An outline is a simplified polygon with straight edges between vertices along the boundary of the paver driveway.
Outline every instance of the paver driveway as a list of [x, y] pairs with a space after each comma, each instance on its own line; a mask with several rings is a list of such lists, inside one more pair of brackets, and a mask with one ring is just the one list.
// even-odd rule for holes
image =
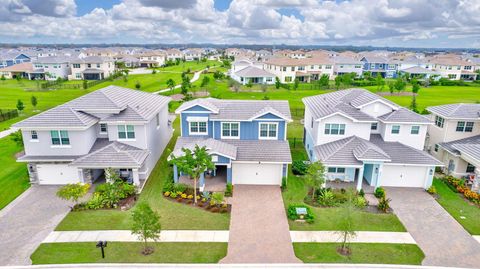
[[223, 263], [299, 263], [300, 261], [295, 256], [289, 232], [289, 226], [287, 221], [280, 188], [276, 186], [235, 185], [234, 196], [231, 201], [232, 205], [230, 231], [227, 256], [220, 261]]
[[30, 256], [40, 244], [64, 217], [69, 211], [69, 203], [58, 198], [55, 195], [58, 186], [33, 186], [0, 212], [0, 265], [27, 265], [31, 264]]
[[391, 205], [397, 215], [425, 254], [423, 265], [442, 266], [450, 266], [476, 268], [480, 268], [480, 244], [452, 217], [428, 194], [423, 189], [403, 188], [386, 188], [387, 196], [392, 199]]

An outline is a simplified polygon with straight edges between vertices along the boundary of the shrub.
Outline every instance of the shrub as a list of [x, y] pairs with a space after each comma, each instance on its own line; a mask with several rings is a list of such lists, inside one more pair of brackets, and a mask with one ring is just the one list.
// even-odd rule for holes
[[356, 207], [360, 208], [364, 208], [368, 205], [368, 201], [362, 196], [357, 196], [354, 202]]
[[305, 175], [307, 171], [308, 167], [308, 166], [304, 161], [300, 160], [294, 160], [292, 164], [292, 173], [296, 175]]
[[187, 194], [183, 193], [182, 195], [181, 193], [181, 198], [184, 199], [185, 199], [187, 198]]
[[330, 207], [335, 205], [336, 204], [335, 197], [334, 193], [329, 189], [322, 189], [319, 191], [318, 198], [318, 203], [323, 206]]
[[390, 206], [389, 204], [391, 200], [390, 198], [386, 198], [385, 196], [379, 199], [378, 209], [383, 212], [386, 213], [390, 210]]
[[87, 184], [75, 183], [77, 184], [68, 184], [59, 188], [56, 194], [56, 195], [62, 199], [66, 200], [70, 200], [76, 203], [77, 203], [79, 199], [86, 195], [91, 185]]
[[174, 172], [171, 172], [168, 177], [165, 181], [163, 185], [163, 192], [170, 192], [174, 191], [173, 186], [174, 186], [173, 173]]
[[224, 202], [224, 194], [221, 192], [216, 192], [211, 195], [211, 201], [213, 201], [217, 204], [220, 204]]
[[345, 203], [348, 199], [347, 195], [344, 189], [336, 189], [332, 191], [334, 195], [334, 200], [335, 198], [336, 203], [341, 203], [341, 204]]
[[174, 192], [173, 192], [171, 193], [170, 194], [171, 199], [172, 198], [176, 198], [178, 194]]
[[306, 208], [307, 212], [307, 213], [304, 217], [307, 223], [313, 223], [314, 221], [314, 216], [309, 207], [305, 205], [298, 205], [292, 204], [294, 205], [289, 205], [287, 211], [287, 217], [291, 220], [296, 220], [300, 219], [296, 212], [296, 208], [300, 207], [305, 208]]
[[437, 194], [437, 190], [436, 190], [435, 186], [431, 185], [433, 186], [430, 186], [427, 190], [428, 193], [431, 194]]
[[377, 187], [379, 188], [376, 188], [374, 192], [374, 196], [379, 199], [384, 198], [385, 198], [386, 194], [384, 189], [381, 187]]
[[181, 183], [177, 183], [173, 184], [173, 191], [178, 193], [179, 192], [183, 193], [187, 190], [188, 186], [188, 185]]
[[121, 181], [116, 181], [112, 183], [107, 183], [101, 184], [96, 187], [94, 195], [91, 199], [95, 198], [97, 201], [92, 201], [91, 205], [93, 206], [89, 207], [87, 202], [87, 208], [92, 209], [97, 209], [101, 199], [103, 209], [104, 208], [116, 208], [118, 203], [122, 199], [124, 199], [133, 195], [136, 193], [136, 189], [134, 185]]
[[193, 199], [193, 195], [189, 195], [188, 194], [187, 199], [191, 199], [189, 200]]
[[225, 196], [227, 197], [231, 197], [233, 193], [233, 185], [231, 183], [227, 183], [226, 185]]
[[211, 198], [211, 196], [209, 192], [207, 191], [205, 191], [201, 194], [202, 198], [203, 199], [207, 200]]
[[364, 197], [365, 195], [365, 193], [363, 189], [360, 189], [360, 191], [358, 193], [359, 196]]
[[164, 196], [167, 197], [169, 197], [171, 193], [172, 192], [167, 191], [165, 193], [164, 191]]
[[91, 209], [93, 210], [100, 209], [105, 207], [104, 201], [104, 197], [100, 194], [98, 193], [94, 193], [92, 197], [90, 199], [85, 205], [86, 209]]

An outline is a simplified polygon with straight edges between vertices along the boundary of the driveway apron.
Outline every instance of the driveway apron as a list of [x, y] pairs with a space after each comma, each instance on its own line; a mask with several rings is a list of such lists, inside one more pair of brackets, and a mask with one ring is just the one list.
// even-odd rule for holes
[[56, 191], [59, 186], [33, 186], [25, 192], [0, 212], [0, 266], [5, 265], [27, 265], [31, 264], [30, 256], [40, 244], [54, 229], [70, 210], [69, 203], [56, 197]]
[[391, 205], [395, 213], [415, 240], [426, 256], [422, 265], [455, 267], [476, 268], [480, 268], [480, 244], [445, 210], [436, 202], [434, 198], [427, 193], [423, 189], [405, 188], [386, 188], [387, 197], [392, 198]]
[[250, 185], [236, 185], [234, 191], [234, 196], [232, 199], [232, 206], [230, 231], [227, 256], [220, 263], [299, 263], [300, 261], [295, 256], [289, 231], [289, 226], [287, 220], [280, 188], [276, 186]]

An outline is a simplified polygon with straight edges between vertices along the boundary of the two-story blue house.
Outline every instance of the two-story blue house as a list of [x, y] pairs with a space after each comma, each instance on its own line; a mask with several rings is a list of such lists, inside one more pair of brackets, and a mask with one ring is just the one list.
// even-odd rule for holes
[[[209, 189], [209, 184], [225, 187], [225, 183], [240, 184], [281, 185], [283, 177], [287, 176], [288, 166], [291, 162], [290, 148], [287, 139], [287, 123], [292, 121], [288, 101], [261, 101], [223, 100], [211, 98], [193, 100], [182, 104], [175, 112], [180, 115], [181, 125], [181, 135], [178, 139], [173, 153], [176, 157], [182, 153], [182, 148], [188, 148], [192, 149], [197, 145], [206, 147], [211, 155], [216, 168], [212, 171], [206, 171], [200, 179], [199, 187]], [[182, 182], [189, 179], [174, 166], [174, 182]]]
[[26, 62], [30, 62], [31, 60], [32, 59], [28, 56], [22, 53], [6, 53], [4, 54], [0, 54], [0, 68], [8, 67], [13, 65]]
[[363, 72], [370, 72], [373, 77], [375, 77], [379, 74], [384, 78], [397, 78], [397, 68], [398, 64], [393, 61], [390, 61], [388, 58], [382, 57], [365, 56], [360, 60], [363, 64]]

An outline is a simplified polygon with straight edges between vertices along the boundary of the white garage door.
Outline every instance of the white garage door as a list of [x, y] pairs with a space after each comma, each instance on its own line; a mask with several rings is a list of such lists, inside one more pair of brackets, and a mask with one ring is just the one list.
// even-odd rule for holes
[[79, 179], [78, 168], [70, 167], [66, 164], [37, 164], [37, 173], [39, 181], [39, 184], [44, 185], [63, 185], [71, 183], [76, 183], [80, 182]]
[[261, 164], [239, 163], [232, 163], [232, 184], [242, 184], [265, 185], [281, 185], [282, 177], [282, 164]]
[[424, 187], [426, 178], [426, 175], [428, 167], [410, 166], [404, 166], [384, 165], [381, 176], [382, 177], [381, 182], [381, 186], [402, 187]]

